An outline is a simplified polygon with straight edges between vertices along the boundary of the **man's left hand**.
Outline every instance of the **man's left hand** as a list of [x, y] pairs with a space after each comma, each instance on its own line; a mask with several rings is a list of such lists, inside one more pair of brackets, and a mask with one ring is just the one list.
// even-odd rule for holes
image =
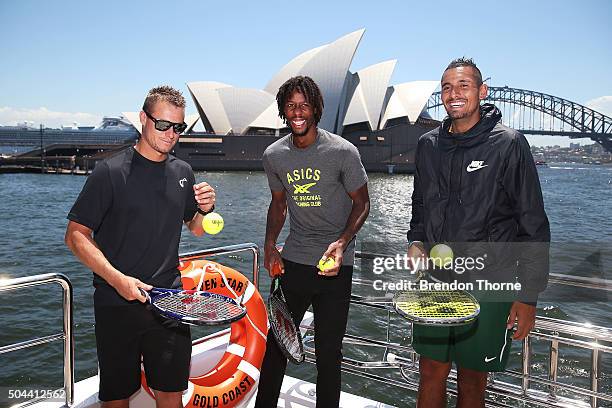
[[339, 273], [341, 265], [342, 265], [344, 248], [345, 248], [345, 244], [343, 240], [338, 240], [331, 243], [328, 248], [325, 252], [322, 257], [326, 259], [330, 257], [334, 259], [335, 263], [334, 267], [331, 268], [324, 271], [318, 271], [319, 275], [326, 276], [337, 276]]
[[201, 182], [193, 186], [195, 199], [200, 209], [206, 212], [211, 211], [215, 203], [216, 199], [216, 195], [214, 189], [209, 184], [205, 182]]
[[536, 307], [516, 301], [512, 305], [509, 315], [507, 325], [507, 329], [511, 329], [514, 325], [515, 321], [517, 322], [517, 329], [513, 336], [513, 340], [522, 340], [528, 335], [535, 325]]

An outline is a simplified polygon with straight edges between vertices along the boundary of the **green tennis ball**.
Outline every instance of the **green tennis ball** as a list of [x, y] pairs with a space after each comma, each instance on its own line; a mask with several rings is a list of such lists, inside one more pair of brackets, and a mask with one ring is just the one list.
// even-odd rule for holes
[[454, 255], [452, 249], [448, 245], [444, 244], [437, 244], [431, 249], [430, 253], [430, 257], [436, 267], [441, 268], [445, 268], [452, 264]]
[[204, 230], [207, 234], [215, 235], [219, 233], [223, 229], [224, 225], [224, 221], [221, 215], [217, 213], [213, 212], [204, 216], [202, 222], [202, 226]]
[[334, 267], [335, 265], [335, 260], [331, 257], [330, 257], [324, 260], [322, 257], [318, 263], [318, 267], [321, 271], [325, 271], [330, 269]]

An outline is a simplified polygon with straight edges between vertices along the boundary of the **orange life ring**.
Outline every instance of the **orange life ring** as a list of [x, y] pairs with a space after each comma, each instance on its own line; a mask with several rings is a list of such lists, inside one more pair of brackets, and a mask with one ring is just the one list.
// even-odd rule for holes
[[[183, 395], [183, 402], [188, 401], [184, 407], [233, 407], [240, 403], [256, 386], [265, 352], [268, 327], [268, 320], [264, 301], [256, 288], [244, 275], [233, 269], [208, 260], [182, 261], [179, 268], [184, 289], [193, 289], [201, 285], [201, 290], [233, 297], [244, 295], [243, 302], [247, 310], [246, 317], [231, 324], [230, 340], [225, 353], [213, 369], [202, 375], [189, 377], [188, 395]], [[142, 386], [153, 397], [152, 391], [147, 386], [144, 373], [142, 373]], [[219, 271], [225, 275], [225, 281]], [[201, 273], [205, 271], [203, 280]], [[224, 282], [229, 283], [229, 289]]]

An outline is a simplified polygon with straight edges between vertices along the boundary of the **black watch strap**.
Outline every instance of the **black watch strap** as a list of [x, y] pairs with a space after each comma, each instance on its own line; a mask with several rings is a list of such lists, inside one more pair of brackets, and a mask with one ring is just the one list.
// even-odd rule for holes
[[213, 206], [209, 211], [206, 211], [202, 210], [198, 205], [196, 208], [198, 213], [204, 216], [214, 211], [215, 208], [214, 205]]

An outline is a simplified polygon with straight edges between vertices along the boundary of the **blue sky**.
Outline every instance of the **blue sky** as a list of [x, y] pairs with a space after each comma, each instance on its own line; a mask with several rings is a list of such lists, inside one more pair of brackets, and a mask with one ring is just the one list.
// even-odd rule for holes
[[[215, 1], [45, 1], [0, 1], [0, 62], [0, 123], [5, 124], [25, 119], [52, 124], [76, 122], [93, 125], [100, 117], [138, 109], [148, 89], [157, 84], [168, 83], [187, 93], [185, 82], [200, 80], [216, 80], [240, 87], [262, 88], [283, 65], [301, 52], [332, 41], [359, 28], [367, 29], [351, 65], [353, 71], [390, 58], [398, 61], [391, 83], [418, 80], [437, 80], [446, 64], [453, 58], [464, 55], [473, 57], [494, 86], [504, 85], [541, 91], [585, 104], [612, 115], [612, 45], [612, 1], [526, 1], [498, 2], [322, 1], [299, 2]], [[196, 112], [191, 100], [187, 112]]]

